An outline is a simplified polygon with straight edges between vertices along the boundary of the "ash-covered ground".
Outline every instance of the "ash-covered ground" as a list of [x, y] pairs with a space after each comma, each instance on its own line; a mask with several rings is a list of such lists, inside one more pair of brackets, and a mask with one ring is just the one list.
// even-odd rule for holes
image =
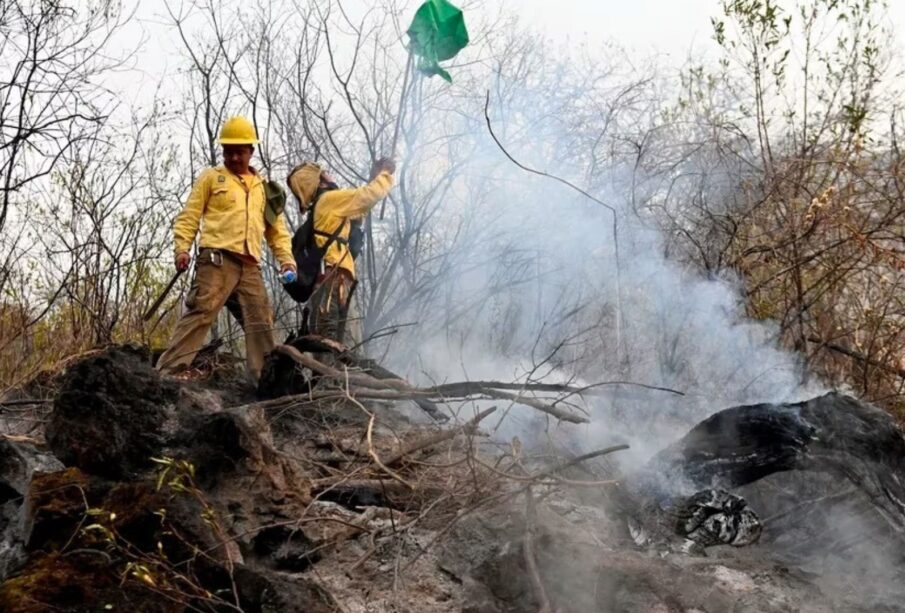
[[[824, 452], [830, 447], [846, 450], [845, 432], [815, 434], [801, 448], [824, 463], [803, 463], [729, 490], [758, 515], [761, 531], [755, 544], [691, 547], [668, 509], [678, 488], [640, 486], [650, 475], [616, 470], [619, 450], [580, 460], [571, 449], [534, 448], [517, 440], [495, 440], [478, 417], [464, 411], [444, 425], [436, 424], [398, 395], [426, 398], [397, 383], [379, 390], [365, 372], [352, 372], [345, 385], [322, 376], [307, 392], [260, 401], [234, 362], [223, 361], [203, 379], [160, 379], [141, 350], [119, 347], [91, 353], [5, 399], [5, 433], [0, 440], [0, 610], [16, 613], [38, 611], [287, 611], [410, 612], [771, 611], [904, 611], [900, 538], [895, 517], [896, 462], [869, 457], [887, 485], [870, 489], [850, 471], [851, 457]], [[744, 462], [743, 448], [717, 445], [706, 452]], [[887, 442], [901, 436], [897, 429], [887, 432]]]

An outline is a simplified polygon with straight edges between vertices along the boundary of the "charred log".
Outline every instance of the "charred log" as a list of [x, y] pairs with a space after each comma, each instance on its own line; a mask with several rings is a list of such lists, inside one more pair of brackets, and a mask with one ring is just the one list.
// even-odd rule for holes
[[[276, 350], [269, 355], [264, 367], [258, 389], [258, 397], [265, 400], [287, 396], [308, 393], [315, 388], [322, 373], [317, 373], [299, 363], [284, 351]], [[314, 354], [323, 362], [325, 357], [330, 357], [329, 361], [368, 375], [377, 380], [402, 380], [400, 376], [387, 369], [371, 359], [360, 357], [340, 343], [317, 335], [291, 337], [284, 345], [293, 348], [300, 352]], [[431, 400], [424, 398], [417, 398], [412, 401], [433, 419], [440, 422], [445, 422], [449, 419]]]
[[863, 492], [888, 524], [898, 532], [905, 532], [905, 436], [890, 415], [877, 407], [838, 393], [831, 393], [807, 401], [790, 404], [761, 404], [730, 408], [715, 414], [700, 423], [681, 439], [656, 455], [633, 480], [638, 491], [648, 498], [662, 501], [711, 488], [732, 489], [751, 483], [777, 472], [798, 470], [826, 472], [847, 480]]

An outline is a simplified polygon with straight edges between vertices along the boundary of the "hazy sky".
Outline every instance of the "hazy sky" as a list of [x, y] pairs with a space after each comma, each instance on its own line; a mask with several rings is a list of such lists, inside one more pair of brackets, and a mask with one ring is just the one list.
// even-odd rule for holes
[[710, 17], [718, 13], [719, 0], [559, 0], [552, 2], [545, 0], [499, 0], [502, 5], [521, 9], [525, 18], [539, 30], [558, 37], [580, 38], [586, 36], [590, 42], [609, 39], [641, 52], [654, 51], [684, 58], [692, 47], [701, 48], [709, 46], [710, 36]]
[[[720, 0], [555, 0], [497, 0], [501, 5], [520, 10], [527, 20], [539, 29], [558, 37], [576, 37], [587, 36], [590, 41], [609, 39], [640, 52], [656, 52], [669, 55], [680, 64], [692, 49], [699, 54], [713, 48], [710, 18], [721, 14]], [[905, 34], [905, 0], [888, 0], [888, 18], [896, 33], [896, 41], [899, 48]], [[794, 6], [793, 0], [779, 0], [782, 7]]]
[[[558, 0], [554, 3], [547, 0], [485, 0], [488, 7], [501, 6], [520, 14], [525, 21], [539, 31], [561, 39], [586, 40], [593, 42], [612, 40], [644, 52], [655, 51], [684, 57], [692, 46], [708, 46], [710, 34], [709, 18], [718, 12], [718, 0]], [[155, 21], [166, 14], [163, 0], [126, 0], [127, 5], [138, 5], [138, 17], [144, 21], [146, 29], [152, 31], [156, 40], [161, 33]], [[347, 5], [370, 4], [359, 0], [345, 0]], [[179, 0], [170, 0], [171, 5], [179, 6]], [[151, 47], [161, 48], [152, 42]], [[896, 0], [904, 5], [905, 0]]]
[[[700, 53], [712, 48], [710, 18], [720, 14], [720, 0], [555, 0], [485, 0], [488, 6], [500, 5], [520, 14], [525, 21], [539, 30], [559, 39], [584, 40], [593, 43], [605, 40], [612, 40], [642, 53], [656, 52], [668, 55], [681, 63], [691, 49]], [[153, 32], [153, 38], [158, 40], [161, 33], [153, 22], [158, 17], [165, 15], [164, 0], [126, 0], [127, 5], [138, 6], [138, 15]], [[889, 18], [899, 33], [897, 37], [901, 42], [905, 27], [905, 0], [889, 0]], [[152, 39], [149, 51], [161, 52], [165, 50]], [[345, 0], [350, 5], [371, 3], [360, 0]], [[780, 5], [793, 6], [793, 0], [781, 1]], [[170, 0], [172, 5], [179, 6], [179, 0]]]
[[[575, 43], [588, 42], [592, 47], [606, 41], [612, 41], [643, 56], [658, 55], [661, 63], [677, 67], [684, 63], [690, 53], [707, 56], [716, 52], [716, 46], [711, 37], [710, 18], [720, 14], [720, 0], [554, 0], [483, 0], [486, 11], [493, 12], [498, 5], [520, 14], [525, 23], [552, 38]], [[158, 82], [162, 74], [171, 73], [180, 67], [183, 61], [179, 52], [180, 43], [172, 27], [168, 25], [163, 0], [125, 0], [125, 5], [136, 7], [138, 20], [120, 38], [120, 45], [127, 47], [144, 38], [146, 42], [138, 54], [137, 68], [144, 75], [132, 74], [133, 81], [125, 88], [139, 98], [145, 98], [149, 84]], [[890, 41], [897, 50], [905, 49], [905, 0], [889, 0], [889, 22], [896, 34], [894, 41]], [[345, 5], [352, 11], [373, 5], [367, 0], [345, 0]], [[794, 0], [781, 0], [779, 4], [789, 7], [794, 6]], [[180, 6], [180, 0], [170, 0], [171, 5]], [[470, 8], [471, 16], [480, 9]], [[468, 4], [468, 0], [461, 0], [461, 4]]]

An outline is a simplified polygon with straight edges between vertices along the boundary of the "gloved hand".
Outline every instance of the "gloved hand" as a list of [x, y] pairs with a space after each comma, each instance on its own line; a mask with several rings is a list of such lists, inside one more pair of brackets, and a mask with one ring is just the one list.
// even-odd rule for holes
[[376, 178], [381, 172], [385, 171], [394, 174], [396, 170], [396, 164], [395, 160], [389, 157], [384, 157], [375, 161], [371, 169], [370, 178], [372, 180]]
[[182, 252], [177, 255], [175, 261], [175, 266], [177, 271], [182, 272], [188, 269], [190, 262], [190, 255], [186, 252]]

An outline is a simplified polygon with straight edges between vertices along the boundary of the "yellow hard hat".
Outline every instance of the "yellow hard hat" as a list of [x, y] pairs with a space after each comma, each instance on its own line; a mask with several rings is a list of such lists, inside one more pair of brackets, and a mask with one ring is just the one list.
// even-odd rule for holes
[[240, 116], [236, 116], [230, 118], [224, 123], [220, 133], [219, 141], [221, 145], [254, 145], [259, 143], [253, 124], [245, 118]]

